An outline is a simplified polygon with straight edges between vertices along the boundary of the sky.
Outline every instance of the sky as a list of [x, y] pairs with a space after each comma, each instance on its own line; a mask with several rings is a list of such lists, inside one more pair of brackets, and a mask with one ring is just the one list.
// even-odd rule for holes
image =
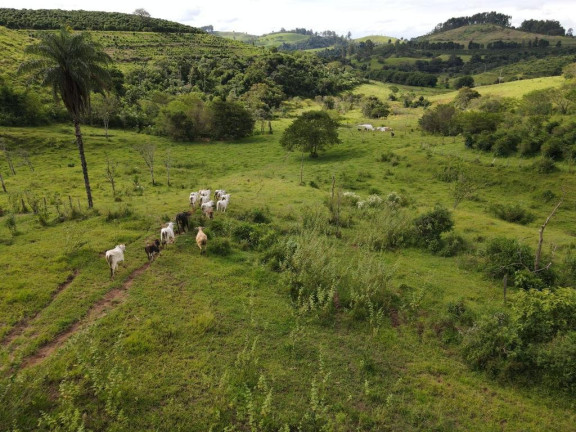
[[0, 0], [0, 8], [86, 10], [131, 13], [140, 8], [145, 9], [152, 17], [165, 19], [196, 27], [212, 25], [215, 31], [232, 31], [257, 35], [298, 28], [304, 28], [318, 32], [329, 30], [343, 36], [351, 33], [352, 38], [377, 35], [408, 39], [423, 35], [432, 31], [437, 24], [442, 23], [453, 17], [471, 16], [477, 13], [495, 11], [512, 17], [511, 24], [518, 27], [526, 19], [559, 21], [566, 30], [572, 27], [576, 33], [576, 2], [572, 0], [498, 0], [383, 0], [379, 1], [369, 0], [205, 0], [201, 1], [187, 0], [101, 0], [97, 1], [75, 0]]

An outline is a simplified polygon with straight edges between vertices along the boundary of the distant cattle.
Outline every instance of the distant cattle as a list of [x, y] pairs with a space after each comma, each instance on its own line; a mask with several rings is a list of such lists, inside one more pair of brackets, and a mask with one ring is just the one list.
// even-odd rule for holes
[[387, 131], [392, 132], [393, 129], [391, 127], [387, 127], [383, 126], [381, 127], [376, 127], [377, 132], [378, 131], [387, 132], [389, 132]]
[[361, 124], [357, 126], [357, 127], [359, 131], [365, 131], [369, 130], [370, 131], [374, 131], [375, 129], [373, 125], [369, 124]]

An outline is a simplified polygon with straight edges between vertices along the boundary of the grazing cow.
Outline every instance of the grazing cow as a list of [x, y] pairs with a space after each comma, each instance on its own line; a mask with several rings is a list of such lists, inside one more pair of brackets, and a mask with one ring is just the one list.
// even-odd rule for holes
[[203, 254], [205, 250], [205, 249], [202, 248], [202, 246], [206, 246], [207, 242], [207, 236], [203, 231], [202, 232], [203, 228], [201, 226], [197, 228], [198, 232], [196, 237], [196, 241], [198, 246], [200, 249], [200, 253]]
[[391, 127], [387, 127], [383, 126], [381, 127], [377, 127], [376, 130], [379, 131], [385, 132], [390, 131], [391, 133], [392, 129]]
[[149, 261], [153, 261], [154, 257], [155, 254], [159, 254], [160, 252], [160, 240], [157, 239], [156, 238], [152, 244], [147, 244], [144, 249], [146, 253], [149, 260]]
[[162, 245], [166, 245], [169, 241], [172, 243], [175, 241], [174, 226], [174, 222], [168, 222], [168, 223], [167, 227], [162, 228], [160, 236]]
[[182, 229], [182, 232], [186, 232], [186, 229], [189, 229], [189, 222], [188, 217], [193, 213], [189, 211], [185, 211], [177, 214], [175, 219], [176, 219], [177, 230], [178, 234], [180, 234]]
[[358, 130], [363, 131], [368, 131], [366, 130], [372, 131], [376, 130], [375, 129], [372, 124], [360, 124], [362, 125], [358, 125]]
[[213, 219], [214, 215], [214, 209], [211, 207], [205, 207], [207, 208], [203, 209], [203, 215], [208, 218], [211, 219]]
[[227, 206], [229, 202], [229, 198], [227, 199], [222, 199], [218, 201], [216, 205], [216, 209], [217, 211], [226, 212]]
[[214, 200], [217, 201], [226, 193], [226, 191], [222, 189], [223, 190], [215, 190], [214, 196]]
[[116, 247], [110, 250], [106, 251], [105, 256], [110, 269], [110, 276], [113, 280], [116, 269], [117, 271], [119, 261], [120, 262], [124, 261], [125, 244], [119, 244], [121, 245], [116, 245]]
[[191, 206], [196, 207], [197, 202], [199, 201], [199, 193], [197, 192], [191, 192], [190, 194], [190, 198], [189, 198]]

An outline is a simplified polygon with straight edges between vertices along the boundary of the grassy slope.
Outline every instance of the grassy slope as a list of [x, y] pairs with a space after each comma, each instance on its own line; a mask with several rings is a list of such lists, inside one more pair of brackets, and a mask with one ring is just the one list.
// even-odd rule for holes
[[[547, 77], [530, 79], [510, 82], [508, 83], [478, 86], [474, 88], [482, 95], [492, 95], [504, 97], [519, 98], [523, 95], [532, 91], [558, 87], [565, 83], [566, 79], [560, 75], [556, 77]], [[434, 102], [445, 103], [454, 100], [458, 92], [452, 91], [444, 94], [430, 96], [429, 99]]]
[[[355, 244], [373, 224], [350, 213], [356, 224], [344, 230], [342, 240], [327, 239], [351, 259], [380, 259], [392, 274], [391, 286], [415, 286], [424, 315], [414, 316], [395, 329], [387, 320], [376, 334], [364, 323], [352, 321], [344, 314], [326, 326], [294, 312], [281, 276], [258, 263], [259, 254], [235, 244], [230, 256], [199, 255], [191, 233], [183, 235], [131, 283], [126, 300], [76, 336], [38, 366], [22, 372], [5, 394], [19, 397], [4, 401], [0, 419], [9, 424], [16, 418], [23, 429], [34, 429], [41, 409], [50, 413], [57, 399], [64, 408], [66, 393], [57, 383], [87, 382], [98, 388], [114, 363], [118, 375], [111, 385], [122, 393], [110, 406], [123, 406], [127, 430], [162, 429], [207, 430], [211, 424], [218, 431], [230, 424], [247, 426], [250, 407], [256, 406], [255, 419], [275, 425], [296, 425], [315, 415], [318, 422], [327, 420], [334, 430], [502, 430], [570, 430], [574, 423], [573, 401], [557, 395], [500, 384], [468, 370], [450, 346], [441, 344], [431, 326], [451, 302], [463, 299], [476, 311], [490, 309], [501, 302], [499, 284], [486, 280], [462, 258], [440, 258], [412, 249], [394, 253], [372, 252]], [[437, 180], [435, 174], [444, 165], [458, 163], [479, 178], [499, 179], [490, 189], [482, 190], [476, 200], [462, 203], [454, 213], [457, 233], [480, 245], [487, 238], [499, 235], [513, 236], [530, 245], [536, 245], [538, 225], [551, 210], [540, 198], [543, 191], [563, 183], [573, 198], [576, 184], [566, 165], [559, 173], [541, 177], [530, 169], [532, 161], [513, 158], [492, 164], [492, 156], [464, 150], [460, 140], [425, 137], [412, 130], [421, 111], [400, 109], [385, 122], [397, 131], [393, 139], [387, 134], [358, 133], [353, 127], [340, 129], [343, 143], [315, 160], [304, 159], [304, 180], [316, 182], [320, 189], [299, 186], [300, 155], [283, 152], [277, 142], [288, 120], [275, 121], [275, 135], [256, 136], [238, 143], [174, 143], [155, 137], [144, 137], [157, 145], [159, 160], [169, 147], [175, 162], [168, 188], [162, 167], [157, 168], [158, 187], [151, 187], [143, 161], [131, 150], [144, 136], [115, 130], [107, 142], [98, 129], [85, 128], [88, 159], [98, 217], [41, 227], [32, 214], [16, 215], [17, 236], [10, 235], [3, 216], [0, 220], [0, 267], [4, 271], [0, 301], [1, 334], [5, 335], [25, 317], [30, 317], [25, 332], [0, 349], [0, 361], [4, 372], [81, 318], [103, 294], [123, 284], [131, 272], [145, 264], [144, 241], [156, 237], [161, 224], [186, 208], [189, 191], [205, 187], [228, 189], [233, 196], [228, 214], [215, 217], [230, 227], [257, 202], [268, 208], [275, 228], [283, 232], [299, 231], [304, 215], [324, 206], [333, 175], [345, 190], [353, 190], [364, 197], [376, 189], [383, 195], [395, 190], [411, 197], [413, 214], [427, 210], [437, 202], [451, 206], [450, 186]], [[59, 191], [68, 207], [68, 196], [84, 207], [84, 190], [69, 126], [34, 129], [8, 129], [4, 132], [24, 138], [36, 171], [23, 167], [5, 179], [9, 192], [29, 190], [47, 198]], [[546, 230], [546, 242], [558, 244], [558, 260], [573, 242], [574, 201], [571, 197]], [[498, 221], [487, 210], [491, 202], [519, 202], [537, 214], [536, 222], [525, 227]], [[127, 243], [126, 268], [121, 267], [116, 281], [110, 283], [101, 253], [119, 242]], [[119, 163], [117, 181], [121, 201], [115, 202], [104, 174], [105, 154]], [[102, 429], [96, 404], [75, 399], [92, 429]], [[385, 86], [374, 84], [357, 89], [366, 94], [389, 94]], [[376, 161], [381, 154], [391, 151], [399, 156], [399, 165]], [[365, 121], [353, 110], [343, 122], [349, 126]], [[76, 270], [78, 274], [70, 285], [58, 294], [58, 285]], [[145, 187], [142, 197], [132, 190], [135, 175]], [[269, 388], [273, 388], [270, 413], [262, 409]], [[0, 208], [9, 208], [8, 196], [0, 194]], [[414, 330], [417, 321], [424, 327], [421, 339]], [[105, 389], [91, 397], [104, 403]], [[254, 390], [249, 400], [244, 383]], [[223, 236], [209, 231], [211, 241]], [[8, 172], [3, 159], [0, 170]]]
[[466, 26], [440, 33], [423, 36], [418, 39], [428, 40], [432, 42], [453, 41], [467, 46], [470, 41], [483, 44], [499, 40], [507, 42], [511, 41], [520, 43], [524, 42], [533, 41], [537, 37], [546, 39], [550, 42], [550, 46], [554, 46], [560, 40], [563, 46], [572, 46], [576, 45], [576, 39], [568, 37], [558, 36], [551, 36], [524, 32], [509, 28], [505, 28], [494, 25], [482, 24], [484, 25], [476, 25]]
[[0, 56], [0, 75], [8, 76], [13, 78], [20, 63], [24, 61], [23, 47], [31, 43], [32, 39], [26, 34], [13, 31], [1, 26], [0, 27], [0, 51], [2, 52], [2, 56]]

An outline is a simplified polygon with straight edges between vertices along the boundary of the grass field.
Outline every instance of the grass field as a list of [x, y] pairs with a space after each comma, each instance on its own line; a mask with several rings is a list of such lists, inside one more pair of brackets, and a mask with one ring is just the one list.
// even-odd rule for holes
[[[276, 119], [273, 135], [256, 135], [238, 142], [174, 143], [162, 138], [114, 129], [108, 141], [100, 128], [83, 127], [95, 208], [88, 210], [71, 124], [39, 128], [3, 128], [3, 137], [18, 141], [29, 157], [14, 153], [16, 175], [10, 174], [4, 156], [0, 166], [8, 193], [0, 193], [0, 269], [0, 425], [2, 430], [116, 430], [206, 430], [454, 431], [570, 431], [576, 423], [573, 397], [534, 385], [496, 381], [469, 369], [462, 361], [457, 346], [444, 340], [441, 328], [448, 305], [463, 301], [473, 314], [500, 308], [503, 302], [501, 281], [493, 281], [477, 270], [478, 254], [490, 238], [507, 235], [535, 248], [539, 228], [554, 206], [541, 198], [548, 190], [567, 199], [546, 229], [545, 250], [556, 247], [555, 265], [575, 247], [576, 185], [572, 166], [559, 163], [560, 171], [546, 175], [535, 172], [532, 159], [495, 159], [492, 155], [466, 150], [461, 139], [423, 136], [416, 127], [422, 109], [398, 109], [385, 122], [396, 134], [360, 132], [353, 126], [367, 121], [355, 110], [345, 114], [339, 133], [342, 142], [314, 159], [283, 151], [278, 140], [292, 119]], [[456, 232], [471, 245], [466, 253], [447, 259], [416, 248], [377, 249], [379, 231], [393, 216], [379, 208], [362, 210], [342, 203], [338, 226], [333, 225], [328, 206], [333, 190], [361, 196], [401, 194], [408, 203], [396, 214], [408, 221], [439, 203], [452, 210]], [[200, 255], [192, 231], [178, 235], [150, 265], [143, 250], [145, 242], [158, 237], [161, 225], [188, 208], [189, 192], [203, 188], [225, 189], [232, 194], [229, 210], [208, 221], [196, 214], [191, 217], [193, 226], [205, 225], [209, 238], [206, 255]], [[294, 297], [291, 286], [316, 282], [320, 291], [350, 286], [384, 286], [399, 299], [397, 311], [386, 315], [367, 310], [363, 319], [336, 303], [331, 314], [318, 303]], [[453, 210], [453, 190], [437, 176], [446, 166], [457, 166], [486, 186]], [[536, 215], [529, 225], [511, 224], [496, 218], [488, 209], [492, 203], [519, 203]], [[277, 271], [270, 260], [278, 244], [300, 244], [302, 272]], [[120, 243], [126, 243], [126, 261], [112, 282], [102, 253]], [[156, 145], [155, 187], [145, 164], [133, 147], [144, 142]], [[499, 93], [518, 97], [529, 82], [493, 86]], [[357, 93], [387, 95], [389, 87], [374, 83], [357, 88]], [[106, 176], [107, 159], [115, 166], [116, 197]], [[424, 89], [426, 97], [438, 101], [451, 96]], [[170, 158], [170, 186], [164, 160]]]

